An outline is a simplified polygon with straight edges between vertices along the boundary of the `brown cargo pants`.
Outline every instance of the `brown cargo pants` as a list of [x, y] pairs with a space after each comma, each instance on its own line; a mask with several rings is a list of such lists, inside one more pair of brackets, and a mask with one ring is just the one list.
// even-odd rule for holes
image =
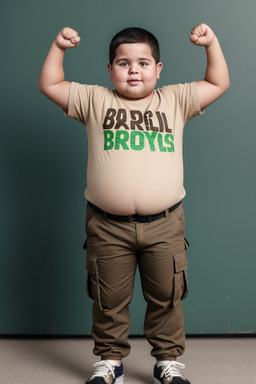
[[107, 218], [88, 205], [87, 209], [86, 222], [87, 244], [87, 292], [94, 301], [93, 308], [93, 323], [92, 334], [95, 345], [93, 351], [95, 355], [100, 355], [102, 359], [120, 359], [128, 355], [130, 351], [130, 346], [127, 340], [130, 329], [130, 321], [129, 304], [132, 299], [134, 286], [135, 272], [138, 264], [140, 274], [143, 294], [147, 304], [144, 326], [144, 335], [153, 348], [150, 354], [158, 360], [167, 360], [174, 359], [185, 351], [185, 334], [181, 299], [185, 298], [187, 294], [187, 277], [186, 272], [187, 266], [186, 251], [188, 244], [185, 239], [185, 222], [182, 204], [172, 212], [166, 212], [164, 217], [148, 223], [124, 222]]

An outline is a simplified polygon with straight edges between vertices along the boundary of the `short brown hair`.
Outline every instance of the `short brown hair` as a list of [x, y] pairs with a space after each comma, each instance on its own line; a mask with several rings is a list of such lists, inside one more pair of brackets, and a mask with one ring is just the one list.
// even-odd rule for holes
[[109, 61], [111, 66], [116, 55], [116, 50], [120, 44], [133, 43], [146, 43], [150, 46], [152, 54], [154, 58], [156, 63], [159, 63], [160, 57], [160, 52], [159, 45], [158, 41], [154, 35], [148, 31], [144, 29], [136, 27], [133, 27], [124, 29], [115, 35], [111, 41], [109, 49]]

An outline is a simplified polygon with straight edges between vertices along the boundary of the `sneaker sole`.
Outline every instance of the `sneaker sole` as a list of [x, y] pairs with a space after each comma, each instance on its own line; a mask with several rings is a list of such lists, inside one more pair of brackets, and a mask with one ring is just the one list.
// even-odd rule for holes
[[124, 376], [121, 376], [115, 380], [114, 384], [123, 384]]

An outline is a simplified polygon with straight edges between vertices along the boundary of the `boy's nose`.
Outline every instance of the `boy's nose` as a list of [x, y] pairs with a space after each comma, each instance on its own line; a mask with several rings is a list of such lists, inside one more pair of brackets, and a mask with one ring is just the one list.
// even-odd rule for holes
[[130, 72], [131, 74], [138, 73], [138, 70], [136, 66], [134, 65], [130, 67]]

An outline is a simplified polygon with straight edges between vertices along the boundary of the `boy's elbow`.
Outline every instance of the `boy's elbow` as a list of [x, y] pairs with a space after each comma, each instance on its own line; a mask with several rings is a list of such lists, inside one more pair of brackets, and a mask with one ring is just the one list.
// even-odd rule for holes
[[41, 92], [45, 95], [48, 96], [49, 90], [49, 83], [47, 79], [44, 75], [45, 74], [41, 73], [38, 80], [38, 87]]
[[222, 93], [221, 91], [221, 96], [228, 91], [228, 90], [230, 86], [230, 82], [231, 81], [227, 82], [223, 88]]
[[227, 86], [227, 91], [229, 89], [231, 82], [230, 83], [230, 78], [229, 78]]
[[49, 99], [57, 105], [66, 110], [67, 110], [68, 106], [69, 93], [70, 83], [68, 82], [61, 82], [54, 85], [51, 85], [47, 84], [39, 79], [38, 86], [39, 90]]
[[228, 69], [227, 68], [226, 75], [225, 90], [226, 91], [229, 89], [230, 85], [230, 77]]
[[224, 79], [226, 80], [222, 82], [221, 86], [219, 86], [220, 97], [222, 95], [229, 89], [230, 85], [230, 79], [228, 75], [226, 79]]
[[44, 94], [45, 94], [45, 87], [43, 81], [42, 82], [41, 78], [39, 78], [38, 85], [39, 90]]
[[38, 88], [44, 95], [43, 89], [40, 83], [38, 83]]
[[229, 89], [230, 85], [230, 78], [229, 75], [226, 81], [225, 87], [223, 88], [225, 88], [224, 92], [225, 92]]
[[38, 83], [38, 87], [41, 92], [48, 98], [51, 99], [51, 88], [45, 84], [42, 80], [39, 79]]

